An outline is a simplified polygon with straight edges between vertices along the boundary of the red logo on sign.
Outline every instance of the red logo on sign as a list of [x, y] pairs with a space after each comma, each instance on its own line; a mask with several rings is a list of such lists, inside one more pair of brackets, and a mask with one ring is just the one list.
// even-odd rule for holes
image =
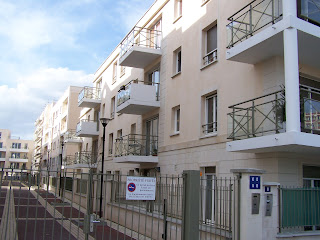
[[130, 192], [134, 192], [136, 189], [136, 185], [133, 183], [129, 183], [128, 186], [128, 191]]

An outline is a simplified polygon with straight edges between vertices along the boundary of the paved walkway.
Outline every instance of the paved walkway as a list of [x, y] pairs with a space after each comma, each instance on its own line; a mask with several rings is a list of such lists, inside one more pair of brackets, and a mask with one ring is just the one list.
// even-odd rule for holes
[[[83, 227], [84, 217], [83, 208], [76, 204], [72, 203], [67, 200], [64, 202], [53, 194], [42, 189], [38, 189], [30, 188], [24, 184], [17, 181], [3, 181], [0, 186], [0, 215], [1, 219], [0, 228], [0, 239], [11, 240], [27, 240], [32, 239], [36, 240], [40, 239], [47, 240], [51, 239], [56, 240], [60, 239], [63, 240], [85, 240], [86, 236], [83, 232]], [[95, 223], [94, 227], [94, 231], [87, 236], [89, 240], [100, 239], [112, 240], [117, 239], [126, 240], [133, 239], [151, 239], [127, 229], [113, 222], [110, 229], [111, 221], [103, 221], [105, 222]]]

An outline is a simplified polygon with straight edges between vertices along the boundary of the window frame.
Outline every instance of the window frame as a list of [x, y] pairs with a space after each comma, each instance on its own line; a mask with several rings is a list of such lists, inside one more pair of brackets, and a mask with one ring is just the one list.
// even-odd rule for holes
[[[204, 109], [203, 116], [203, 123], [201, 128], [202, 136], [212, 136], [217, 134], [218, 130], [218, 98], [217, 93], [216, 91], [207, 94], [203, 96], [203, 111]], [[210, 115], [209, 111], [210, 105], [208, 100], [213, 99], [212, 104], [212, 122], [209, 122], [209, 115]]]
[[174, 22], [178, 20], [178, 19], [182, 17], [183, 5], [182, 0], [175, 0], [174, 5]]
[[[218, 27], [216, 22], [211, 24], [202, 31], [203, 32], [202, 36], [203, 38], [202, 45], [203, 43], [203, 48], [202, 53], [203, 51], [201, 62], [202, 67], [204, 68], [218, 61]], [[214, 48], [210, 51], [209, 52], [208, 45], [208, 40], [209, 36], [208, 34], [211, 29], [215, 29], [215, 41], [216, 48]]]
[[174, 109], [174, 133], [176, 134], [180, 133], [181, 125], [181, 112], [180, 105], [175, 108]]

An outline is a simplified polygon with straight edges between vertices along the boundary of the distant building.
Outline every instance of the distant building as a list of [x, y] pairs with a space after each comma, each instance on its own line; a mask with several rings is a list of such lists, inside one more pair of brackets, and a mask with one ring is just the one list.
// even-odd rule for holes
[[31, 168], [32, 158], [33, 158], [34, 142], [31, 140], [26, 140], [11, 135], [11, 131], [7, 129], [0, 129], [0, 168], [9, 168], [13, 170], [7, 170], [10, 176], [10, 172], [27, 172], [27, 170]]

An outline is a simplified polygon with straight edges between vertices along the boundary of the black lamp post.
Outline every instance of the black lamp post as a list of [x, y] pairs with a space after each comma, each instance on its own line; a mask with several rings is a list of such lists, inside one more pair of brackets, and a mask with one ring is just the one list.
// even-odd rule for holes
[[59, 196], [61, 196], [60, 193], [61, 193], [62, 185], [61, 186], [62, 180], [62, 172], [63, 158], [63, 153], [64, 141], [62, 141], [61, 144], [61, 152], [60, 167], [60, 181], [59, 192]]
[[100, 118], [100, 121], [103, 127], [103, 136], [102, 153], [102, 161], [101, 174], [101, 178], [100, 199], [100, 210], [99, 214], [102, 219], [102, 206], [103, 184], [103, 179], [104, 167], [104, 163], [105, 145], [105, 129], [108, 123], [111, 119], [107, 118]]

